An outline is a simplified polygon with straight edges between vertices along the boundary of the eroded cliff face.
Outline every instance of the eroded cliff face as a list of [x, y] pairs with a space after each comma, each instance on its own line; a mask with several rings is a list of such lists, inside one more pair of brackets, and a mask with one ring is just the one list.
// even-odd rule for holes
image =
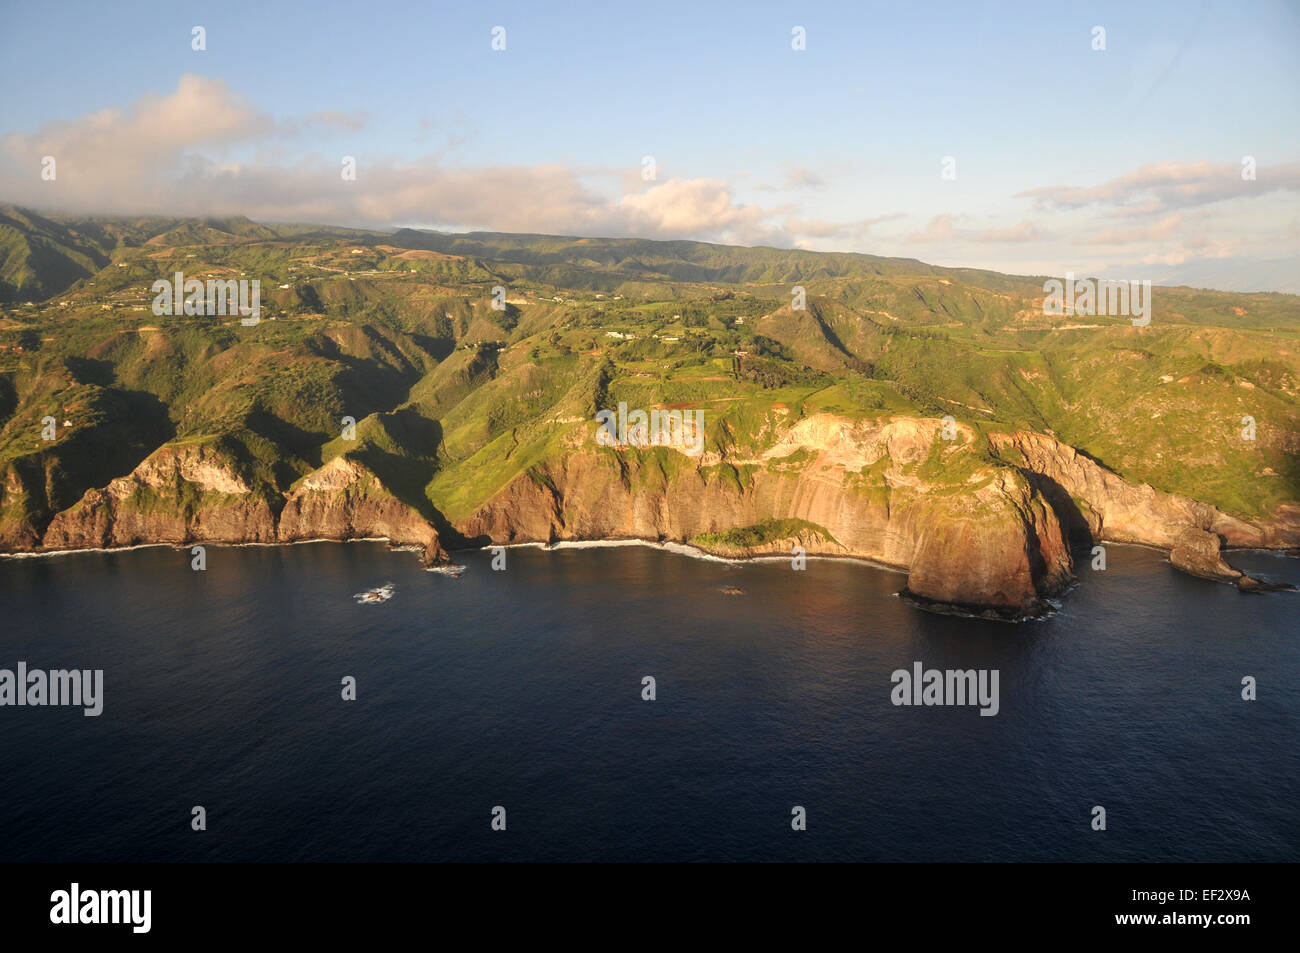
[[[670, 447], [640, 449], [597, 446], [589, 422], [572, 427], [566, 446], [518, 476], [452, 527], [473, 544], [611, 539], [684, 542], [727, 556], [788, 555], [796, 544], [809, 554], [862, 557], [907, 572], [903, 595], [924, 608], [1018, 618], [1036, 614], [1073, 581], [1070, 535], [1085, 532], [1093, 539], [1164, 547], [1176, 568], [1251, 590], [1264, 586], [1224, 563], [1220, 546], [1300, 548], [1300, 507], [1284, 507], [1272, 521], [1242, 521], [1206, 504], [1127, 482], [1089, 457], [1045, 434], [995, 432], [988, 442], [961, 425], [944, 440], [942, 420], [912, 418], [860, 422], [824, 413], [789, 423], [777, 413], [759, 451], [692, 457]], [[0, 546], [8, 551], [101, 548], [149, 543], [271, 543], [315, 539], [387, 538], [394, 545], [419, 547], [428, 563], [446, 561], [437, 530], [426, 515], [401, 500], [355, 455], [338, 456], [282, 493], [251, 476], [252, 469], [218, 439], [165, 444], [129, 473], [46, 520], [5, 518]], [[5, 514], [28, 496], [40, 496], [35, 474], [5, 473]], [[751, 532], [775, 520], [786, 526], [777, 534]]]
[[75, 505], [55, 515], [43, 534], [42, 549], [102, 548], [160, 542], [178, 544], [194, 541], [229, 542], [270, 542], [275, 540], [275, 514], [267, 497], [256, 495], [234, 466], [216, 447], [200, 444], [164, 445], [143, 461], [131, 474], [111, 481], [106, 488], [88, 490]]
[[420, 546], [429, 562], [444, 558], [435, 529], [416, 511], [393, 496], [373, 473], [356, 461], [340, 456], [306, 477], [285, 497], [267, 487], [253, 487], [237, 461], [211, 443], [168, 444], [149, 456], [130, 475], [114, 480], [104, 489], [89, 490], [76, 505], [55, 515], [41, 538], [39, 550], [119, 547], [147, 543], [270, 543], [312, 539], [342, 540], [385, 537], [394, 545]]
[[422, 547], [427, 563], [444, 559], [436, 529], [415, 510], [392, 495], [373, 472], [355, 460], [340, 455], [303, 479], [287, 498], [279, 518], [278, 539], [286, 542], [304, 539], [350, 539], [385, 537], [396, 545]]
[[[822, 415], [798, 421], [761, 457], [665, 467], [655, 455], [675, 452], [664, 448], [650, 453], [577, 444], [568, 454], [519, 477], [456, 528], [468, 538], [497, 542], [632, 538], [688, 542], [730, 555], [788, 554], [796, 541], [811, 554], [863, 557], [908, 571], [907, 593], [919, 601], [1015, 615], [1040, 610], [1043, 598], [1058, 593], [1072, 581], [1070, 554], [1054, 512], [1019, 471], [981, 458], [969, 429], [943, 442], [939, 420], [897, 419], [886, 422], [858, 422]], [[741, 549], [698, 541], [696, 537], [755, 526], [769, 519], [796, 519], [817, 525], [830, 535], [804, 534]]]
[[1128, 482], [1089, 457], [1047, 435], [1021, 431], [993, 436], [993, 442], [1005, 459], [1024, 469], [1030, 479], [1075, 528], [1085, 528], [1094, 540], [1148, 544], [1169, 550], [1172, 565], [1196, 576], [1233, 583], [1246, 590], [1262, 588], [1262, 583], [1229, 566], [1222, 558], [1221, 547], [1252, 548], [1293, 548], [1300, 544], [1300, 513], [1294, 507], [1283, 507], [1271, 521], [1251, 522], [1235, 518], [1208, 504]]
[[9, 462], [0, 472], [0, 551], [25, 552], [39, 547], [41, 534], [38, 522], [45, 509], [45, 496], [42, 485], [45, 471], [30, 465], [29, 459]]

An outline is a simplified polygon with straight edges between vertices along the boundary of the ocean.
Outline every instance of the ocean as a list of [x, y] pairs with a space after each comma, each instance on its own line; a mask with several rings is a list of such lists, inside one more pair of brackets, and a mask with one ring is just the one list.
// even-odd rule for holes
[[[1182, 575], [1154, 550], [1109, 545], [1106, 572], [1079, 561], [1080, 582], [1048, 620], [1011, 624], [927, 614], [899, 600], [903, 575], [851, 561], [723, 563], [642, 547], [508, 550], [505, 571], [493, 571], [490, 552], [463, 553], [460, 579], [424, 571], [415, 555], [372, 543], [316, 543], [282, 547], [207, 547], [207, 571], [192, 571], [188, 551], [161, 547], [0, 560], [0, 669], [103, 669], [103, 713], [88, 718], [79, 707], [0, 706], [0, 861], [1297, 861], [1300, 851], [1300, 592], [1252, 595]], [[998, 714], [984, 717], [975, 705], [894, 705], [892, 672], [924, 668], [998, 672]], [[1234, 565], [1279, 581], [1300, 582], [1300, 560], [1254, 552], [1230, 554]], [[353, 595], [391, 581], [391, 600], [362, 606]], [[1242, 678], [1255, 678], [1257, 699], [1242, 700]], [[193, 830], [194, 807], [203, 807], [207, 829]], [[1105, 808], [1105, 830], [1094, 830], [1094, 807]], [[355, 701], [342, 698], [347, 677], [355, 680]]]

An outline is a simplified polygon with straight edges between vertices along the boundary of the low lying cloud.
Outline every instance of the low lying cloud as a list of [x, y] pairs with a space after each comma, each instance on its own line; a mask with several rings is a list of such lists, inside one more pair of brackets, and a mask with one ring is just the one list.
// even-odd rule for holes
[[1076, 209], [1092, 206], [1113, 207], [1130, 213], [1155, 214], [1238, 198], [1259, 196], [1280, 190], [1300, 191], [1300, 163], [1255, 167], [1253, 179], [1243, 177], [1243, 165], [1230, 163], [1217, 164], [1204, 161], [1192, 163], [1165, 162], [1148, 165], [1099, 185], [1087, 187], [1050, 186], [1019, 192], [1016, 197], [1031, 198], [1038, 209]]
[[[0, 138], [0, 149], [5, 157], [4, 177], [15, 198], [37, 199], [77, 208], [120, 193], [155, 210], [166, 197], [168, 181], [193, 169], [186, 151], [206, 147], [224, 148], [264, 138], [274, 133], [275, 122], [221, 82], [190, 75], [182, 77], [175, 91], [165, 96], [146, 94], [128, 110], [109, 108], [90, 113], [75, 120], [51, 122], [32, 134], [14, 133]], [[52, 183], [41, 179], [42, 162], [47, 155], [55, 158], [57, 177]]]
[[[1232, 261], [1267, 255], [1272, 260], [1297, 241], [1296, 192], [1300, 190], [1300, 163], [1261, 164], [1244, 180], [1240, 163], [1164, 162], [1147, 165], [1097, 185], [1040, 187], [1017, 193], [1030, 215], [1008, 225], [1002, 207], [950, 208], [921, 224], [898, 213], [838, 220], [839, 197], [828, 187], [850, 168], [782, 165], [779, 183], [736, 189], [749, 173], [695, 178], [659, 163], [655, 181], [643, 181], [641, 168], [578, 167], [556, 164], [459, 167], [447, 158], [473, 123], [456, 109], [440, 119], [420, 118], [415, 142], [428, 142], [429, 155], [390, 156], [363, 152], [370, 115], [329, 109], [299, 117], [273, 118], [219, 79], [186, 74], [167, 94], [144, 94], [135, 103], [0, 136], [0, 199], [38, 208], [88, 214], [192, 216], [244, 214], [256, 219], [380, 227], [413, 226], [711, 241], [784, 247], [867, 249], [886, 255], [912, 254], [918, 244], [945, 262], [1011, 271], [1095, 267], [1108, 263], [1176, 265], [1189, 271], [1197, 261]], [[355, 154], [355, 179], [342, 176], [344, 153]], [[40, 175], [47, 155], [57, 162], [54, 182]], [[1266, 193], [1274, 196], [1267, 204], [1240, 201]], [[774, 202], [744, 200], [771, 193]], [[850, 185], [849, 200], [866, 200]]]
[[788, 216], [784, 221], [784, 230], [791, 234], [816, 238], [861, 239], [867, 236], [876, 225], [906, 217], [901, 213], [891, 213], [878, 216], [842, 222], [835, 222], [817, 219], [804, 219]]
[[1020, 243], [1042, 241], [1050, 237], [1029, 220], [1023, 220], [1007, 228], [982, 230], [957, 227], [957, 223], [965, 220], [964, 216], [945, 213], [934, 217], [921, 229], [906, 235], [906, 241], [913, 243], [941, 243], [958, 242], [991, 243]]
[[602, 209], [601, 214], [614, 214], [622, 219], [620, 224], [634, 234], [676, 235], [730, 232], [753, 235], [761, 234], [766, 228], [763, 223], [768, 214], [756, 206], [735, 204], [725, 182], [707, 179], [679, 180], [673, 179], [638, 192], [625, 195], [613, 209]]
[[912, 232], [907, 235], [905, 240], [914, 243], [935, 243], [951, 241], [956, 235], [956, 230], [954, 226], [954, 216], [950, 214], [942, 214], [933, 217], [922, 230]]
[[827, 186], [827, 182], [822, 174], [810, 168], [788, 164], [783, 169], [783, 179], [779, 185], [764, 184], [758, 185], [757, 189], [765, 191], [799, 191], [806, 190], [815, 191], [824, 190]]
[[[862, 223], [829, 223], [782, 218], [784, 211], [738, 202], [728, 182], [712, 178], [677, 178], [625, 186], [620, 195], [592, 187], [591, 171], [551, 165], [451, 168], [435, 157], [416, 159], [356, 155], [354, 180], [342, 176], [343, 157], [305, 156], [283, 159], [287, 146], [306, 133], [361, 131], [368, 116], [327, 110], [299, 120], [275, 121], [219, 80], [187, 74], [168, 95], [146, 95], [127, 110], [110, 109], [0, 138], [0, 180], [6, 182], [4, 200], [73, 212], [108, 214], [222, 215], [243, 214], [260, 219], [386, 227], [402, 223], [512, 231], [716, 240], [743, 243], [795, 244], [806, 224], [809, 238], [862, 228]], [[786, 178], [792, 188], [819, 188], [824, 184], [814, 171], [790, 166]], [[57, 179], [45, 182], [39, 174], [45, 155], [56, 159]], [[258, 159], [232, 158], [251, 151]]]
[[1168, 241], [1183, 233], [1188, 220], [1184, 213], [1176, 213], [1165, 217], [1146, 225], [1102, 228], [1083, 239], [1086, 244], [1119, 245]]
[[1014, 225], [1003, 229], [995, 229], [978, 232], [971, 236], [972, 240], [980, 242], [1007, 243], [1015, 243], [1041, 241], [1047, 237], [1036, 225], [1028, 220], [1022, 220]]

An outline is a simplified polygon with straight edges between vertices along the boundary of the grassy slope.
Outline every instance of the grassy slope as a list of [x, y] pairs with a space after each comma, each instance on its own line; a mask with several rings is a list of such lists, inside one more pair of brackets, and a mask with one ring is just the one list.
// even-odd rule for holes
[[[1155, 289], [1152, 325], [1136, 329], [1124, 318], [1044, 317], [1040, 280], [867, 256], [731, 248], [701, 244], [490, 235], [382, 234], [301, 226], [262, 226], [243, 220], [62, 222], [10, 211], [7, 226], [31, 247], [58, 235], [87, 275], [37, 306], [9, 305], [0, 316], [0, 467], [40, 471], [53, 507], [128, 471], [166, 439], [214, 439], [227, 434], [262, 489], [280, 491], [341, 452], [360, 455], [399, 496], [428, 513], [461, 518], [530, 467], [566, 452], [564, 441], [605, 407], [679, 406], [706, 411], [708, 451], [751, 457], [773, 442], [772, 420], [825, 412], [857, 417], [949, 414], [978, 430], [1018, 427], [1053, 433], [1126, 476], [1252, 517], [1300, 496], [1300, 301], [1293, 296]], [[153, 316], [149, 284], [180, 269], [188, 276], [258, 277], [263, 287], [263, 322], [250, 329], [231, 319]], [[43, 265], [27, 256], [24, 287], [52, 287], [67, 279], [65, 264]], [[39, 439], [45, 415], [72, 421], [52, 445]], [[497, 284], [508, 287], [509, 306], [498, 312], [488, 303]], [[807, 288], [807, 310], [790, 309], [792, 284]], [[1242, 417], [1256, 419], [1257, 440], [1241, 440]], [[341, 439], [343, 417], [358, 421], [355, 442]], [[863, 473], [862, 492], [875, 492], [880, 475]], [[10, 494], [3, 510], [35, 506]]]

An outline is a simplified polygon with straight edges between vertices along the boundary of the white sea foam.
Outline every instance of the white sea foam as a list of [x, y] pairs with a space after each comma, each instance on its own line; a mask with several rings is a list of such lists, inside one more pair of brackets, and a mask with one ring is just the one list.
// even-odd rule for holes
[[[669, 541], [663, 543], [637, 539], [616, 539], [612, 540], [588, 540], [558, 541], [553, 544], [534, 542], [503, 544], [501, 548], [533, 548], [551, 551], [566, 549], [587, 549], [641, 546], [691, 558], [737, 566], [761, 562], [784, 563], [792, 559], [791, 555], [779, 554], [764, 554], [751, 557], [722, 557], [691, 545]], [[832, 556], [807, 554], [806, 559], [810, 561], [832, 561], [866, 565], [883, 570], [904, 574], [906, 570], [863, 557], [851, 556]], [[484, 550], [496, 549], [496, 545], [480, 547]]]
[[426, 567], [426, 571], [454, 577], [458, 577], [465, 571], [466, 567], [462, 565], [441, 565]]
[[[156, 542], [110, 547], [95, 547], [49, 550], [30, 552], [0, 553], [0, 559], [12, 559], [45, 558], [87, 553], [115, 553], [154, 548], [168, 548], [176, 550], [187, 550], [194, 546], [201, 546], [217, 548], [246, 548], [255, 547], [266, 548], [324, 543], [348, 543], [391, 542], [389, 537], [379, 536], [340, 540], [327, 538], [300, 539], [289, 541], [257, 542], [233, 542], [202, 540], [196, 540], [184, 543], [166, 542]], [[390, 546], [392, 551], [423, 552], [423, 547], [417, 546]]]

